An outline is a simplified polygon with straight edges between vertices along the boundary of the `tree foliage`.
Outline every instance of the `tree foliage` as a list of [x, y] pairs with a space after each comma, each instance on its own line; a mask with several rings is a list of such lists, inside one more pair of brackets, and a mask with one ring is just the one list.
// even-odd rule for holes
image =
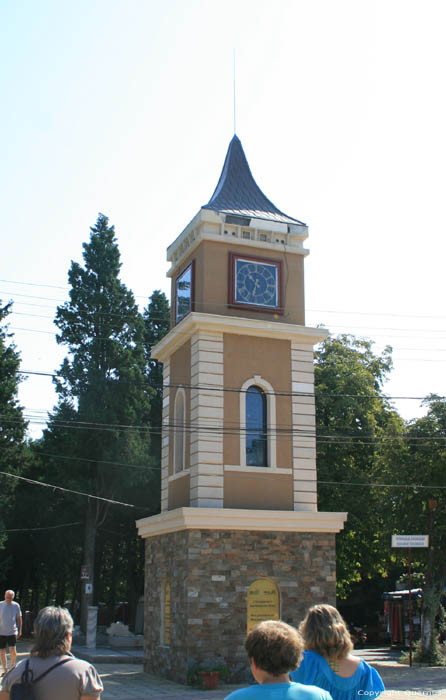
[[321, 346], [315, 357], [315, 386], [317, 406], [317, 454], [319, 509], [330, 511], [348, 511], [348, 519], [344, 529], [337, 539], [337, 569], [338, 595], [345, 598], [353, 583], [386, 573], [391, 553], [388, 529], [385, 525], [385, 513], [382, 508], [386, 495], [380, 484], [388, 460], [393, 452], [393, 467], [397, 467], [404, 424], [383, 393], [383, 385], [392, 367], [391, 348], [387, 347], [380, 356], [374, 353], [372, 342], [346, 335], [334, 338], [329, 337]]
[[[83, 265], [72, 261], [68, 276], [70, 286], [69, 301], [57, 308], [55, 323], [60, 332], [56, 341], [67, 346], [68, 354], [55, 381], [61, 402], [53, 413], [43, 441], [45, 451], [49, 445], [62, 457], [71, 456], [68, 480], [80, 490], [103, 499], [128, 498], [130, 502], [144, 507], [144, 514], [156, 511], [159, 498], [159, 476], [151, 456], [149, 427], [152, 390], [147, 377], [144, 350], [144, 323], [133, 296], [119, 278], [121, 264], [114, 229], [102, 213], [91, 231], [90, 241], [83, 244]], [[95, 550], [97, 531], [109, 517], [109, 501], [89, 498], [85, 518], [84, 563], [88, 566], [98, 588], [98, 577], [93, 575], [98, 554]], [[117, 516], [121, 526], [131, 527], [134, 533], [134, 520], [140, 512], [132, 510], [132, 516]], [[67, 478], [67, 462], [55, 459], [56, 469]]]
[[[26, 453], [24, 442], [27, 424], [23, 415], [23, 411], [18, 399], [20, 357], [4, 322], [11, 310], [11, 302], [0, 307], [0, 471], [5, 473], [0, 475], [0, 487], [2, 495], [2, 509], [0, 513], [0, 529], [4, 531], [4, 521], [11, 503], [11, 498], [18, 481], [4, 474], [20, 474], [23, 470]], [[6, 537], [0, 530], [0, 548], [4, 544]], [[5, 576], [7, 566], [4, 560], [1, 568]]]
[[[68, 351], [56, 380], [59, 402], [53, 410], [41, 440], [24, 444], [26, 425], [17, 397], [20, 358], [5, 327], [0, 326], [0, 470], [66, 488], [64, 493], [37, 487], [2, 476], [2, 525], [9, 530], [7, 548], [2, 552], [1, 569], [5, 584], [17, 588], [24, 607], [36, 610], [41, 604], [71, 602], [74, 615], [80, 594], [79, 565], [89, 564], [94, 583], [94, 602], [106, 603], [111, 610], [119, 599], [130, 601], [130, 624], [134, 620], [136, 603], [143, 589], [144, 543], [136, 536], [135, 519], [159, 512], [161, 444], [162, 370], [151, 351], [170, 329], [169, 304], [163, 292], [155, 290], [141, 315], [133, 296], [120, 279], [120, 256], [113, 226], [100, 214], [88, 242], [83, 245], [83, 263], [72, 262], [69, 271], [69, 301], [58, 307], [55, 322], [59, 332], [57, 339]], [[324, 341], [315, 356], [315, 374], [319, 511], [348, 511], [346, 529], [337, 537], [337, 576], [339, 597], [355, 599], [359, 589], [363, 600], [377, 600], [407, 568], [407, 552], [390, 548], [392, 533], [430, 534], [433, 547], [412, 552], [413, 568], [425, 576], [423, 658], [435, 659], [435, 639], [431, 632], [441, 591], [446, 581], [446, 528], [444, 488], [446, 484], [446, 400], [434, 395], [426, 398], [427, 415], [405, 424], [385, 395], [384, 386], [392, 367], [391, 347], [378, 354], [370, 341], [344, 335]], [[135, 509], [109, 505], [110, 498], [134, 504]], [[11, 305], [0, 307], [0, 324], [6, 318]], [[77, 495], [69, 491], [99, 496], [102, 500]]]
[[417, 566], [424, 568], [423, 624], [419, 659], [435, 663], [439, 656], [436, 637], [433, 633], [435, 620], [439, 610], [441, 597], [446, 583], [446, 503], [445, 499], [446, 473], [446, 400], [435, 395], [430, 395], [424, 401], [427, 411], [426, 415], [409, 423], [408, 428], [408, 453], [405, 465], [404, 477], [407, 482], [420, 484], [425, 487], [421, 490], [414, 490], [404, 495], [401, 505], [405, 512], [410, 514], [412, 526], [416, 522], [417, 534], [429, 534], [430, 548], [416, 551]]
[[152, 358], [151, 353], [154, 346], [166, 335], [170, 328], [170, 316], [169, 303], [164, 293], [159, 290], [155, 290], [150, 298], [148, 307], [144, 310], [143, 317], [145, 326], [144, 343], [145, 357], [149, 381], [154, 393], [152, 397], [149, 418], [152, 429], [152, 454], [157, 463], [161, 463], [161, 422], [163, 393], [162, 389], [163, 379], [162, 364]]

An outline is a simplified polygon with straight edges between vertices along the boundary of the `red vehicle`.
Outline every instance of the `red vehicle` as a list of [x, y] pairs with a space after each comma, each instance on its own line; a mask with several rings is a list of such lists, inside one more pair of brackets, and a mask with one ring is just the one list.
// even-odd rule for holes
[[355, 648], [363, 648], [367, 641], [367, 634], [364, 627], [357, 626], [353, 624], [349, 624], [349, 630], [351, 638]]

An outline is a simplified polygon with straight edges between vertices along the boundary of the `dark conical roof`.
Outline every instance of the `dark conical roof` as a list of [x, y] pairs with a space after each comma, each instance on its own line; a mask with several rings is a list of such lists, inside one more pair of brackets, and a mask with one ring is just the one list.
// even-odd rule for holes
[[301, 222], [284, 214], [265, 196], [256, 183], [252, 175], [241, 143], [238, 137], [234, 135], [229, 145], [222, 171], [216, 188], [209, 202], [202, 207], [231, 215], [269, 220], [282, 223], [306, 225]]

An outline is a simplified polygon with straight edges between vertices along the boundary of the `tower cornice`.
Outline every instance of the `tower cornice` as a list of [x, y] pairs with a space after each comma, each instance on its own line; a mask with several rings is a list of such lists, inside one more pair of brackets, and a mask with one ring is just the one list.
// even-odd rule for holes
[[143, 538], [184, 530], [192, 529], [261, 531], [272, 532], [276, 531], [295, 532], [302, 532], [337, 533], [341, 531], [347, 518], [347, 513], [341, 512], [278, 511], [224, 508], [205, 508], [183, 507], [154, 516], [141, 519], [136, 522], [139, 535]]
[[324, 329], [250, 318], [242, 318], [230, 316], [192, 312], [170, 331], [152, 350], [151, 357], [163, 363], [179, 348], [195, 334], [200, 331], [212, 334], [228, 333], [245, 336], [250, 336], [279, 339], [312, 346], [324, 340], [328, 335], [328, 330]]
[[310, 251], [302, 245], [308, 236], [308, 229], [305, 225], [295, 226], [273, 221], [255, 219], [251, 220], [249, 225], [235, 224], [228, 224], [223, 214], [202, 208], [172, 244], [167, 248], [167, 259], [172, 265], [166, 276], [173, 277], [185, 257], [190, 255], [202, 241], [208, 240], [223, 244], [234, 246], [241, 245], [267, 251], [274, 250], [285, 251], [290, 254], [296, 254], [306, 257]]

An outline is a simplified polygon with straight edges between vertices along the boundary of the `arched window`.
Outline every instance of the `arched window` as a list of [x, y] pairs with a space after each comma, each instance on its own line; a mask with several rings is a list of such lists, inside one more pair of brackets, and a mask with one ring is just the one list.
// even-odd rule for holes
[[266, 397], [264, 391], [259, 387], [254, 385], [249, 387], [246, 393], [246, 466], [268, 466], [267, 455], [267, 410]]
[[273, 469], [277, 468], [276, 443], [276, 399], [273, 386], [260, 376], [255, 375], [243, 383], [240, 394], [240, 467], [267, 467]]
[[175, 399], [174, 416], [174, 474], [184, 470], [185, 466], [185, 392], [183, 388], [178, 388]]

